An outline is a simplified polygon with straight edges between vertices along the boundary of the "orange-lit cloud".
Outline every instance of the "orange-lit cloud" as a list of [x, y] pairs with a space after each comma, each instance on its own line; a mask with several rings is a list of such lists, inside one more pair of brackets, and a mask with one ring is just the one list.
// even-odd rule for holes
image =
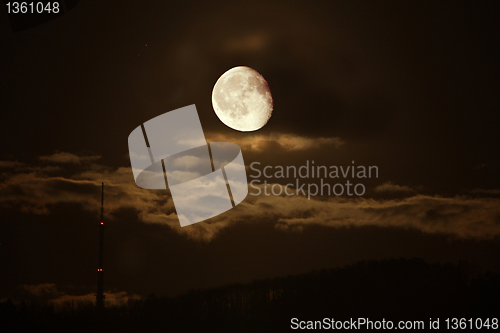
[[283, 149], [288, 151], [305, 150], [314, 148], [317, 149], [327, 146], [331, 146], [338, 147], [344, 144], [344, 141], [337, 137], [325, 137], [313, 138], [283, 133], [274, 133], [269, 135], [253, 134], [244, 137], [238, 136], [229, 136], [216, 133], [207, 133], [206, 137], [208, 142], [232, 142], [240, 146], [244, 150], [252, 150], [258, 152], [266, 151], [266, 148], [274, 144], [278, 144]]
[[500, 195], [500, 189], [481, 189], [477, 188], [472, 190], [471, 193], [478, 194], [499, 195]]
[[[65, 308], [69, 306], [84, 306], [90, 304], [95, 305], [95, 299], [96, 301], [95, 293], [91, 293], [83, 295], [63, 295], [57, 298], [53, 299], [49, 301], [54, 306], [56, 310], [60, 310]], [[114, 306], [125, 305], [130, 300], [141, 299], [141, 296], [134, 294], [129, 294], [124, 291], [118, 292], [114, 292], [108, 291], [104, 293], [106, 298], [105, 301], [106, 306]]]
[[415, 190], [407, 186], [403, 186], [394, 184], [391, 182], [387, 182], [383, 184], [376, 187], [375, 186], [375, 191], [378, 192], [384, 193], [385, 192], [415, 192]]
[[20, 288], [21, 289], [27, 292], [32, 295], [36, 296], [51, 295], [56, 295], [59, 293], [58, 291], [55, 283], [41, 283], [43, 284], [33, 285], [21, 285]]
[[[484, 197], [444, 197], [418, 194], [409, 191], [410, 196], [402, 199], [379, 199], [359, 197], [353, 198], [335, 197], [309, 198], [301, 195], [283, 196], [248, 195], [244, 201], [232, 210], [203, 222], [181, 228], [178, 221], [171, 196], [164, 190], [145, 190], [136, 186], [130, 168], [124, 167], [113, 170], [96, 164], [83, 167], [85, 170], [79, 172], [70, 177], [53, 177], [33, 172], [19, 172], [8, 175], [0, 184], [0, 205], [5, 208], [14, 207], [35, 214], [48, 214], [51, 205], [66, 203], [79, 203], [85, 208], [98, 213], [100, 205], [100, 183], [106, 182], [106, 210], [107, 218], [112, 218], [112, 214], [124, 208], [133, 208], [144, 223], [162, 224], [191, 239], [205, 241], [210, 241], [223, 229], [237, 223], [255, 223], [265, 221], [273, 224], [281, 230], [299, 231], [310, 225], [318, 225], [335, 228], [372, 226], [419, 230], [426, 233], [447, 235], [464, 238], [493, 239], [500, 236], [500, 199]], [[406, 187], [389, 183], [381, 185], [382, 190], [407, 191]]]
[[0, 168], [4, 169], [11, 168], [18, 168], [26, 165], [25, 163], [21, 163], [17, 161], [0, 161]]
[[[31, 295], [38, 297], [49, 297], [48, 302], [55, 306], [55, 310], [61, 310], [68, 307], [76, 307], [88, 305], [95, 305], [95, 292], [82, 295], [70, 295], [64, 292], [59, 291], [55, 283], [44, 283], [36, 285], [21, 285], [19, 288]], [[115, 306], [125, 304], [132, 299], [140, 299], [141, 296], [134, 294], [130, 294], [125, 291], [116, 292], [106, 291], [105, 293], [106, 299], [105, 301], [107, 306]]]
[[80, 164], [86, 162], [91, 162], [97, 160], [101, 158], [101, 156], [77, 156], [77, 155], [65, 152], [59, 152], [51, 155], [43, 156], [39, 157], [40, 160], [45, 162], [58, 163], [63, 163]]

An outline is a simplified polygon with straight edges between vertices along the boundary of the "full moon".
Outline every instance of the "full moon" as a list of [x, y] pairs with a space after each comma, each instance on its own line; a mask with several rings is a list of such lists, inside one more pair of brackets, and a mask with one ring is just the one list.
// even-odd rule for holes
[[233, 129], [241, 131], [254, 131], [263, 127], [271, 117], [273, 108], [273, 101], [269, 85], [262, 75], [255, 70], [245, 66], [239, 66], [226, 71], [217, 81], [213, 89], [212, 96], [212, 102], [215, 113], [224, 124]]

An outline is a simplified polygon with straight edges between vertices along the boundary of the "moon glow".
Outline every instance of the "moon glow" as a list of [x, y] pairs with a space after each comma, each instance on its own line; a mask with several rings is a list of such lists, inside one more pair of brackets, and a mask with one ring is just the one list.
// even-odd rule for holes
[[233, 129], [241, 131], [254, 131], [263, 127], [271, 117], [273, 109], [273, 101], [269, 85], [262, 75], [253, 69], [245, 66], [239, 66], [226, 71], [217, 81], [213, 89], [212, 96], [212, 103], [215, 113], [224, 124]]

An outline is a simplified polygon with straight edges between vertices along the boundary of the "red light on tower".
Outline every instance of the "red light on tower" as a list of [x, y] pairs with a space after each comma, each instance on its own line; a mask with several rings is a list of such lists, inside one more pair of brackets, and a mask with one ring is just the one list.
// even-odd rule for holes
[[96, 301], [96, 306], [99, 313], [101, 313], [104, 309], [104, 303], [105, 297], [103, 287], [103, 273], [104, 275], [103, 266], [103, 256], [104, 234], [104, 224], [103, 220], [104, 200], [104, 183], [102, 183], [101, 207], [101, 218], [99, 232], [99, 263], [97, 271], [98, 271], [98, 275]]

